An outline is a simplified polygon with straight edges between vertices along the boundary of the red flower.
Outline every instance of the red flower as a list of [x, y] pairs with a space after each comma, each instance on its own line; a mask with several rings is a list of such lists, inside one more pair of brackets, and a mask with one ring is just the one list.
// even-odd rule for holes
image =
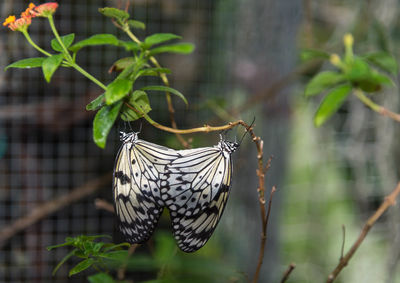
[[29, 11], [32, 16], [37, 17], [35, 16], [42, 17], [48, 17], [54, 14], [56, 10], [58, 7], [58, 3], [54, 2], [48, 2], [35, 7]]

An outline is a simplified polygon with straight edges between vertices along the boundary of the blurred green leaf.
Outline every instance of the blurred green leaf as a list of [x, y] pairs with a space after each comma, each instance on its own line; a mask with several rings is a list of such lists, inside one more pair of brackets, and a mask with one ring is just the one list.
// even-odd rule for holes
[[110, 105], [117, 101], [121, 100], [123, 98], [128, 95], [132, 87], [132, 81], [125, 79], [121, 79], [117, 78], [117, 79], [110, 83], [107, 87], [107, 89], [105, 93], [106, 104]]
[[175, 242], [172, 236], [166, 233], [158, 233], [156, 239], [156, 243], [157, 247], [155, 250], [155, 259], [162, 263], [166, 264], [171, 261], [171, 259], [174, 255], [175, 254], [176, 246]]
[[93, 100], [88, 104], [86, 106], [86, 110], [92, 111], [97, 110], [101, 107], [104, 106], [105, 102], [105, 95], [104, 93], [100, 95], [95, 99]]
[[179, 97], [184, 101], [187, 106], [188, 104], [187, 100], [184, 95], [177, 90], [166, 86], [147, 86], [142, 88], [141, 89], [141, 90], [158, 91], [168, 92], [175, 95]]
[[103, 7], [105, 8], [100, 8], [98, 9], [100, 13], [107, 17], [110, 17], [118, 20], [121, 22], [123, 22], [129, 18], [129, 14], [125, 11], [120, 9], [109, 7]]
[[78, 273], [83, 271], [87, 269], [94, 263], [94, 259], [92, 258], [88, 258], [80, 262], [74, 267], [69, 271], [69, 276], [71, 276]]
[[141, 22], [142, 21], [132, 20], [128, 20], [128, 23], [131, 28], [141, 29], [144, 30], [146, 28], [145, 23]]
[[63, 54], [56, 54], [58, 55], [53, 55], [43, 60], [42, 66], [42, 70], [46, 81], [49, 83], [54, 73], [60, 65], [63, 60]]
[[88, 277], [88, 281], [91, 283], [115, 283], [116, 281], [109, 275], [105, 273], [98, 273], [94, 275]]
[[57, 265], [54, 269], [52, 273], [53, 277], [54, 276], [60, 267], [71, 257], [77, 252], [77, 249], [75, 249], [73, 250], [64, 257]]
[[300, 53], [300, 58], [302, 62], [305, 62], [314, 59], [328, 59], [330, 58], [330, 54], [324, 51], [309, 49], [302, 49]]
[[124, 41], [120, 40], [119, 42], [119, 46], [123, 46], [126, 50], [127, 51], [135, 51], [133, 52], [141, 50], [141, 48], [139, 44], [135, 42], [131, 41]]
[[140, 70], [137, 74], [136, 79], [140, 77], [141, 76], [160, 76], [161, 73], [168, 74], [172, 73], [171, 72], [171, 70], [167, 68], [147, 68]]
[[76, 52], [82, 48], [88, 46], [107, 45], [120, 46], [121, 44], [119, 40], [114, 35], [110, 34], [97, 34], [85, 39], [80, 41], [69, 47], [69, 51]]
[[348, 67], [348, 68], [345, 73], [346, 76], [350, 81], [355, 82], [363, 80], [367, 80], [369, 79], [372, 72], [371, 68], [365, 60], [356, 57], [353, 61]]
[[[65, 47], [68, 49], [68, 48], [72, 43], [74, 41], [75, 35], [76, 34], [72, 33], [64, 36], [61, 36], [60, 38]], [[63, 52], [63, 50], [62, 46], [61, 46], [56, 38], [55, 38], [51, 40], [51, 46], [53, 49], [54, 50], [59, 52]]]
[[143, 43], [145, 47], [145, 49], [149, 48], [154, 45], [158, 44], [175, 39], [179, 39], [182, 37], [171, 33], [156, 33], [146, 37]]
[[325, 71], [319, 73], [311, 79], [307, 85], [306, 84], [305, 94], [307, 97], [311, 96], [316, 95], [329, 88], [330, 88], [339, 83], [345, 81], [345, 78], [343, 74], [337, 72], [329, 71]]
[[390, 54], [385, 52], [374, 52], [376, 53], [371, 53], [363, 55], [364, 60], [365, 59], [372, 64], [380, 68], [385, 71], [389, 72], [393, 75], [397, 75], [398, 71], [398, 65], [395, 58]]
[[193, 44], [189, 43], [176, 43], [178, 44], [165, 45], [151, 49], [149, 53], [150, 56], [157, 55], [155, 54], [164, 53], [166, 52], [173, 53], [187, 54], [192, 53], [195, 47]]
[[93, 138], [95, 143], [101, 148], [105, 147], [107, 137], [114, 123], [117, 118], [123, 102], [121, 101], [111, 105], [103, 106], [97, 113], [94, 119], [93, 124]]
[[120, 72], [118, 71], [122, 71], [133, 64], [134, 64], [135, 60], [133, 57], [124, 57], [114, 62], [110, 70]]
[[336, 87], [327, 94], [322, 101], [314, 117], [314, 123], [317, 127], [321, 126], [324, 122], [336, 112], [344, 102], [352, 90], [352, 86], [349, 84], [345, 84]]
[[[148, 97], [146, 92], [140, 90], [136, 90], [132, 94], [127, 102], [127, 103], [133, 107], [133, 105], [137, 105], [140, 109], [141, 114], [142, 112], [146, 113], [146, 114], [152, 110], [150, 104]], [[125, 121], [134, 121], [142, 117], [139, 113], [125, 105], [124, 105], [121, 111], [121, 118]]]
[[7, 66], [6, 66], [4, 70], [6, 70], [10, 68], [32, 68], [41, 67], [43, 62], [47, 57], [35, 57], [33, 58], [29, 58], [20, 60], [13, 63]]

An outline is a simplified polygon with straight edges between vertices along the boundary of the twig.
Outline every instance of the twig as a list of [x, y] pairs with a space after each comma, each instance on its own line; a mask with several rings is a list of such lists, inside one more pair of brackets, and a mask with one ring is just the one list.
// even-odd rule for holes
[[112, 213], [116, 212], [114, 210], [114, 206], [110, 203], [102, 199], [96, 198], [94, 202], [96, 207], [96, 209], [102, 209], [110, 212]]
[[[127, 264], [126, 262], [121, 268], [119, 268], [117, 272], [117, 276], [118, 280], [122, 280], [125, 279], [125, 275]], [[129, 247], [128, 252], [128, 256], [127, 260], [135, 251], [140, 245], [138, 244], [133, 244]]]
[[[261, 191], [260, 189], [259, 195], [259, 199], [261, 215], [262, 223], [262, 228], [261, 241], [260, 245], [258, 261], [256, 271], [253, 278], [252, 282], [254, 283], [258, 282], [258, 280], [264, 258], [265, 250], [267, 235], [267, 230], [270, 213], [272, 205], [272, 197], [276, 190], [275, 186], [273, 186], [271, 190], [270, 195], [268, 207], [268, 211], [266, 214], [265, 204], [265, 200], [263, 196], [261, 198]], [[264, 174], [262, 174], [262, 178], [264, 179]]]
[[355, 89], [354, 92], [355, 96], [361, 100], [364, 104], [374, 111], [378, 113], [383, 116], [386, 116], [398, 122], [400, 122], [400, 114], [391, 111], [382, 106], [375, 103], [364, 94], [360, 89]]
[[285, 271], [281, 280], [280, 283], [282, 283], [286, 282], [289, 277], [291, 273], [295, 268], [296, 267], [295, 263], [291, 263], [288, 267], [286, 271]]
[[111, 176], [111, 172], [98, 178], [91, 180], [83, 185], [74, 189], [70, 192], [47, 202], [38, 206], [31, 211], [27, 215], [15, 220], [13, 224], [8, 225], [0, 231], [0, 248], [5, 244], [7, 240], [17, 233], [23, 230], [42, 219], [51, 214], [67, 206], [68, 205], [88, 196], [104, 186], [106, 183], [110, 182]]
[[343, 258], [344, 253], [345, 239], [345, 235], [346, 231], [345, 229], [345, 225], [342, 225], [342, 241], [341, 252], [340, 259], [338, 260], [342, 260]]
[[371, 228], [384, 212], [391, 206], [395, 204], [397, 196], [400, 194], [400, 181], [397, 186], [391, 194], [385, 198], [384, 202], [380, 206], [375, 212], [367, 221], [364, 226], [358, 238], [344, 257], [340, 260], [338, 264], [329, 276], [326, 282], [328, 283], [333, 282], [338, 275], [341, 271], [348, 263], [351, 258], [357, 250], [361, 244]]

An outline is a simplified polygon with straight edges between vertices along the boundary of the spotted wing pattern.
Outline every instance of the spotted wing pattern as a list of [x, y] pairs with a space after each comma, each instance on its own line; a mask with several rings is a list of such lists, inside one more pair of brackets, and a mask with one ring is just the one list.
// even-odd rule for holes
[[217, 146], [188, 150], [184, 150], [178, 151], [180, 157], [174, 160], [167, 166], [167, 170], [164, 177], [168, 182], [161, 184], [161, 196], [170, 211], [174, 236], [181, 250], [188, 252], [194, 252], [203, 246], [211, 236], [217, 225], [221, 217], [228, 198], [231, 184], [232, 168], [231, 153], [235, 151], [239, 145], [222, 140]]
[[123, 144], [117, 156], [114, 171], [114, 175], [113, 192], [115, 211], [118, 217], [120, 230], [127, 240], [132, 243], [141, 243], [147, 241], [153, 233], [163, 209], [164, 205], [160, 195], [161, 172], [165, 171], [165, 166], [173, 159], [177, 157], [176, 151], [137, 139], [137, 133], [131, 133], [127, 134], [122, 133]]
[[231, 180], [232, 166], [230, 158], [221, 161], [224, 166], [223, 177], [222, 181], [219, 185], [218, 190], [216, 190], [216, 195], [213, 197], [208, 205], [196, 214], [191, 213], [188, 217], [185, 213], [181, 213], [178, 211], [170, 211], [173, 233], [178, 245], [180, 249], [186, 252], [193, 252], [204, 246], [211, 236], [215, 229], [222, 215], [229, 195]]

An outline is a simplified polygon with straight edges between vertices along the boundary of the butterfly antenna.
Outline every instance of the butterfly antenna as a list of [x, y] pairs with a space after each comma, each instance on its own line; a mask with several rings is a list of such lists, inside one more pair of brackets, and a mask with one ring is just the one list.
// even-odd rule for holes
[[241, 144], [244, 138], [249, 131], [249, 129], [251, 129], [254, 124], [254, 123], [256, 119], [255, 115], [251, 124], [250, 124], [248, 128], [246, 128], [246, 130], [241, 139], [239, 144]]
[[142, 120], [140, 123], [140, 127], [138, 133], [141, 133], [143, 122], [142, 124]]

